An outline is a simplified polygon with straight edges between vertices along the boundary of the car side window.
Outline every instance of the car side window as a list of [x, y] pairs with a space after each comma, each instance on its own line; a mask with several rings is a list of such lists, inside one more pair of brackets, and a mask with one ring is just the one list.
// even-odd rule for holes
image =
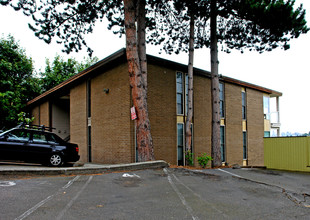
[[48, 133], [47, 135], [46, 133], [46, 137], [48, 142], [53, 144], [57, 143], [57, 141], [55, 137], [54, 136], [54, 135]]
[[33, 135], [33, 142], [46, 143], [47, 143], [47, 140], [45, 134], [40, 132], [34, 132]]
[[7, 135], [7, 140], [10, 141], [21, 141], [26, 142], [24, 141], [29, 141], [30, 136], [30, 132], [29, 132], [25, 130], [14, 130], [10, 132]]

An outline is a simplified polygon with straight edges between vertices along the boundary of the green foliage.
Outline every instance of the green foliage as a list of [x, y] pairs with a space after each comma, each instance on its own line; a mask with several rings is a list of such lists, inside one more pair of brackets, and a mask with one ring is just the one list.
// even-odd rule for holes
[[46, 64], [45, 72], [41, 73], [41, 77], [36, 77], [34, 73], [32, 59], [27, 57], [24, 51], [11, 35], [6, 38], [1, 38], [0, 41], [0, 116], [0, 129], [14, 127], [19, 120], [20, 115], [18, 115], [26, 105], [26, 103], [35, 97], [60, 83], [88, 67], [98, 61], [98, 57], [90, 58], [84, 58], [84, 61], [80, 63], [73, 59], [69, 59], [66, 61], [61, 57], [57, 55], [52, 63], [47, 59]]
[[202, 156], [199, 156], [197, 157], [198, 163], [202, 168], [205, 168], [210, 160], [213, 160], [211, 156], [207, 156], [206, 152], [205, 154], [204, 152]]
[[33, 72], [33, 68], [32, 59], [27, 57], [24, 50], [20, 46], [11, 35], [6, 38], [1, 38], [0, 41], [0, 117], [0, 129], [4, 128], [8, 128], [16, 125], [18, 118], [17, 114], [24, 108], [27, 102], [39, 94], [40, 90], [39, 84], [38, 80], [34, 77]]
[[98, 57], [90, 58], [84, 58], [84, 61], [80, 63], [73, 58], [69, 58], [68, 60], [64, 60], [63, 58], [58, 55], [57, 54], [51, 64], [50, 59], [46, 59], [46, 63], [45, 72], [40, 73], [42, 77], [41, 80], [41, 84], [42, 92], [44, 92], [52, 88], [73, 76], [78, 73], [87, 68], [98, 61]]
[[26, 117], [28, 116], [27, 113], [23, 112], [20, 112], [18, 115], [18, 121], [24, 123], [28, 125], [33, 122], [35, 118], [33, 117]]
[[193, 166], [194, 164], [194, 157], [193, 153], [189, 150], [187, 151], [185, 151], [185, 161], [187, 166]]
[[[254, 50], [259, 52], [270, 51], [278, 47], [285, 49], [289, 49], [289, 43], [290, 39], [297, 38], [300, 34], [307, 33], [309, 29], [306, 24], [305, 15], [305, 11], [301, 4], [298, 8], [294, 7], [295, 1], [291, 0], [284, 1], [280, 0], [267, 1], [263, 0], [223, 0], [217, 2], [216, 14], [218, 19], [217, 26], [217, 35], [218, 41], [222, 46], [222, 51], [229, 52], [233, 49], [240, 50], [242, 53], [244, 49]], [[152, 29], [148, 36], [148, 42], [156, 45], [161, 44], [167, 53], [178, 53], [182, 51], [188, 52], [190, 14], [194, 11], [195, 21], [195, 48], [210, 47], [210, 29], [209, 20], [211, 12], [211, 1], [185, 0], [178, 0], [172, 1], [155, 1], [153, 6], [155, 15], [161, 16], [154, 16], [154, 21], [156, 28]]]

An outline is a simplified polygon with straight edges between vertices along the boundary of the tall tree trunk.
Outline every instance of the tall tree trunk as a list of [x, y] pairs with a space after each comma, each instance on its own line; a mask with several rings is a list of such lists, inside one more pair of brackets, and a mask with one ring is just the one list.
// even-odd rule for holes
[[211, 0], [211, 23], [210, 21], [211, 36], [211, 78], [212, 112], [212, 124], [211, 151], [212, 159], [213, 157], [212, 163], [212, 167], [221, 166], [221, 159], [220, 136], [220, 100], [219, 87], [218, 60], [217, 37], [217, 4], [216, 0]]
[[[147, 102], [147, 94], [146, 87], [147, 89], [146, 81], [142, 75], [142, 71], [144, 70], [146, 76], [146, 68], [142, 69], [139, 55], [141, 55], [138, 44], [141, 40], [138, 41], [137, 36], [143, 38], [143, 34], [139, 33], [137, 34], [135, 22], [136, 16], [136, 1], [132, 0], [124, 0], [125, 27], [126, 37], [126, 51], [128, 66], [130, 85], [132, 92], [132, 96], [133, 104], [135, 108], [137, 113], [136, 126], [137, 144], [138, 152], [138, 161], [145, 161], [154, 160], [153, 145], [151, 133], [150, 128], [150, 123], [148, 115]], [[138, 18], [138, 23], [142, 23], [144, 18]], [[144, 44], [144, 50], [142, 46], [141, 48], [142, 53], [146, 54]], [[144, 13], [145, 18], [145, 10], [140, 9], [139, 12]], [[142, 58], [146, 63], [146, 58]], [[141, 3], [139, 1], [139, 6]], [[145, 33], [144, 36], [145, 39]]]
[[193, 71], [194, 51], [194, 14], [191, 10], [190, 25], [190, 32], [189, 51], [188, 71], [188, 106], [186, 122], [186, 153], [189, 153], [191, 150], [192, 134], [191, 130], [191, 126], [193, 114]]
[[142, 77], [144, 81], [144, 85], [147, 92], [147, 62], [146, 51], [145, 32], [146, 25], [145, 14], [145, 4], [146, 4], [145, 0], [138, 0], [137, 11], [137, 28], [138, 46], [138, 50], [140, 62], [141, 71], [142, 73]]

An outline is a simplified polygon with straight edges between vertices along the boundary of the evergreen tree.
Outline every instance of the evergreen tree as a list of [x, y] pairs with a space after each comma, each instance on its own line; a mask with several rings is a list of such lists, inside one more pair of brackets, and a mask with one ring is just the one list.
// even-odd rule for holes
[[218, 43], [222, 45], [222, 50], [229, 53], [231, 49], [236, 49], [242, 52], [245, 49], [254, 50], [259, 52], [270, 51], [279, 47], [285, 50], [289, 49], [289, 43], [290, 39], [299, 37], [300, 34], [307, 33], [310, 29], [306, 26], [305, 15], [305, 11], [301, 5], [296, 9], [294, 9], [295, 0], [289, 0], [285, 1], [281, 0], [211, 0], [185, 0], [163, 1], [153, 1], [153, 6], [155, 9], [154, 23], [158, 25], [149, 36], [148, 42], [155, 44], [162, 44], [165, 51], [169, 53], [184, 51], [189, 51], [189, 40], [191, 35], [189, 33], [191, 16], [190, 12], [194, 7], [195, 15], [195, 27], [194, 40], [195, 48], [201, 48], [205, 47], [210, 48], [211, 62], [212, 126], [212, 166], [221, 166], [220, 131], [220, 113], [218, 59]]

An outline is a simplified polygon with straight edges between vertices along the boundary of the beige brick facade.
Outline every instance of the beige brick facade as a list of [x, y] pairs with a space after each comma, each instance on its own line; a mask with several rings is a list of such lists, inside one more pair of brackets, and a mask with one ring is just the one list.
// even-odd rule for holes
[[198, 167], [197, 156], [201, 156], [202, 153], [207, 153], [207, 155], [211, 155], [211, 128], [212, 122], [211, 95], [211, 82], [208, 78], [201, 76], [194, 76], [194, 114], [193, 121], [194, 127], [193, 132], [194, 136], [193, 141], [193, 147], [195, 158], [195, 165], [197, 165]]
[[[80, 149], [81, 161], [87, 162], [90, 158], [92, 162], [110, 164], [135, 162], [136, 158], [135, 143], [135, 122], [130, 119], [130, 108], [132, 107], [131, 94], [129, 83], [128, 68], [125, 58], [125, 53], [116, 56], [115, 61], [110, 57], [95, 66], [93, 70], [83, 72], [70, 82], [63, 83], [59, 88], [67, 88], [61, 96], [70, 94], [70, 141], [78, 144]], [[225, 116], [222, 121], [225, 128], [225, 150], [226, 158], [225, 162], [229, 165], [238, 164], [243, 165], [243, 140], [242, 99], [241, 92], [243, 88], [246, 92], [247, 100], [247, 116], [246, 125], [247, 133], [248, 165], [263, 165], [263, 145], [264, 127], [263, 104], [263, 94], [269, 94], [274, 91], [222, 76], [221, 80], [224, 84], [225, 98]], [[184, 121], [186, 117], [177, 116], [176, 95], [176, 71], [185, 71], [187, 67], [158, 58], [153, 58], [148, 64], [148, 108], [154, 147], [155, 158], [164, 160], [172, 164], [177, 164], [177, 124], [180, 119]], [[197, 157], [203, 153], [211, 154], [211, 122], [212, 118], [211, 99], [211, 81], [208, 72], [197, 70], [194, 77], [194, 106], [193, 129], [193, 150], [195, 157], [195, 165], [198, 166]], [[35, 123], [49, 125], [50, 117], [50, 102], [46, 101], [35, 104], [39, 97], [31, 103], [32, 112], [36, 119]], [[91, 122], [91, 153], [89, 155], [88, 136], [88, 122]], [[88, 85], [90, 85], [91, 121], [88, 119]], [[50, 95], [52, 92], [47, 92], [46, 96]], [[109, 89], [108, 93], [104, 92]]]
[[83, 161], [88, 161], [87, 134], [87, 114], [86, 109], [87, 111], [86, 94], [86, 82], [85, 82], [71, 89], [70, 94], [70, 141], [79, 145], [79, 152], [81, 157], [80, 160]]
[[[135, 156], [133, 153], [132, 137], [130, 130], [130, 92], [128, 71], [127, 64], [125, 63], [96, 77], [91, 80], [91, 110], [92, 154], [93, 162], [110, 164], [117, 163], [127, 163], [134, 162]], [[109, 93], [105, 93], [103, 89], [109, 89]]]
[[162, 159], [170, 163], [176, 164], [177, 156], [177, 141], [176, 132], [177, 128], [176, 119], [176, 90], [175, 77], [176, 71], [162, 67], [157, 66], [153, 65], [148, 65], [148, 104], [149, 114], [151, 125], [151, 130], [154, 146], [154, 151], [156, 159]]
[[31, 113], [34, 118], [33, 124], [37, 125], [41, 125], [50, 126], [50, 113], [49, 102], [45, 102], [37, 106], [35, 106], [32, 110], [31, 108]]
[[248, 145], [248, 163], [258, 165], [264, 165], [264, 150], [263, 146], [264, 146], [263, 140], [264, 134], [264, 122], [263, 117], [264, 119], [263, 110], [263, 95], [261, 92], [250, 89], [246, 89], [247, 97], [247, 123]]
[[229, 165], [238, 164], [242, 165], [243, 161], [243, 151], [242, 120], [242, 108], [241, 87], [232, 84], [225, 83], [225, 118], [226, 148], [226, 161]]
[[40, 106], [37, 106], [33, 108], [31, 112], [32, 116], [34, 117], [34, 121], [32, 123], [36, 125], [40, 125]]

